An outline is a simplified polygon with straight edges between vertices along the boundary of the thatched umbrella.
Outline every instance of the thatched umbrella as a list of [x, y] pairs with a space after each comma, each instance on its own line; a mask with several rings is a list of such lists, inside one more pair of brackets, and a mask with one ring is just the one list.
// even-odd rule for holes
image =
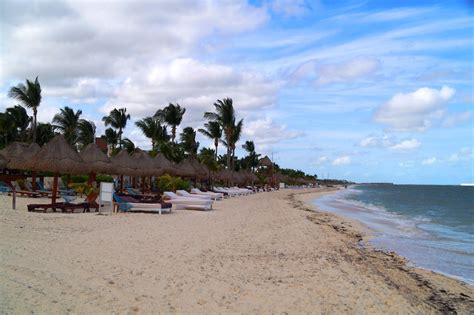
[[192, 177], [196, 175], [196, 171], [195, 169], [188, 159], [185, 159], [176, 165], [177, 173], [179, 176], [188, 177]]
[[0, 156], [0, 169], [6, 168], [8, 160], [7, 162], [7, 160], [1, 153]]
[[90, 184], [95, 181], [95, 177], [96, 173], [104, 173], [108, 174], [113, 173], [114, 169], [113, 164], [105, 153], [94, 143], [89, 143], [79, 154], [84, 162], [85, 162], [87, 167], [90, 174], [88, 183]]
[[132, 156], [132, 160], [134, 160], [136, 166], [135, 170], [133, 174], [137, 176], [142, 176], [142, 193], [146, 192], [145, 191], [145, 176], [150, 176], [159, 173], [159, 169], [156, 168], [156, 164], [153, 158], [146, 152], [141, 150], [137, 150]]
[[207, 178], [208, 176], [208, 171], [197, 159], [190, 157], [187, 159], [194, 169], [195, 171], [195, 176], [201, 178]]
[[174, 164], [170, 161], [163, 155], [159, 153], [158, 153], [154, 159], [155, 166], [159, 172], [155, 175], [160, 176], [166, 173], [171, 174], [177, 174], [178, 172]]
[[74, 148], [67, 142], [63, 135], [57, 135], [48, 143], [41, 148], [39, 152], [25, 163], [24, 169], [30, 169], [34, 171], [48, 171], [54, 173], [52, 200], [53, 205], [56, 201], [56, 196], [58, 188], [58, 177], [60, 173], [69, 174], [78, 174], [83, 173], [86, 169], [85, 165], [81, 158]]
[[135, 171], [135, 161], [134, 161], [126, 150], [122, 150], [117, 154], [116, 155], [111, 157], [110, 159], [114, 168], [114, 173], [120, 175], [120, 191], [123, 191], [123, 175], [132, 175]]
[[[11, 169], [25, 169], [25, 165], [28, 161], [28, 160], [39, 152], [41, 148], [37, 143], [31, 143], [31, 144], [19, 142], [13, 142], [1, 151], [5, 158], [8, 160], [7, 167]], [[33, 191], [36, 191], [36, 172], [32, 170], [32, 185]]]

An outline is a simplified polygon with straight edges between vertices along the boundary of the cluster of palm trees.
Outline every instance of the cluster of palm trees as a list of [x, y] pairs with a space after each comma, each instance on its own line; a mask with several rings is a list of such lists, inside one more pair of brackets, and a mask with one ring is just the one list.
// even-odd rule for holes
[[[236, 146], [241, 137], [243, 125], [243, 119], [237, 120], [231, 97], [214, 102], [215, 112], [204, 112], [204, 117], [207, 121], [202, 128], [196, 130], [191, 127], [184, 127], [178, 138], [177, 131], [187, 110], [178, 104], [171, 103], [163, 108], [157, 110], [153, 116], [145, 117], [134, 123], [151, 142], [152, 151], [160, 152], [173, 161], [178, 162], [189, 156], [198, 158], [212, 169], [217, 169], [220, 165], [229, 169], [248, 168], [254, 170], [258, 165], [259, 155], [255, 151], [255, 144], [251, 141], [247, 141], [242, 147], [248, 152], [248, 156], [241, 159], [236, 158], [235, 154]], [[57, 132], [63, 134], [69, 143], [79, 149], [96, 140], [96, 127], [93, 121], [81, 118], [82, 111], [73, 109], [67, 106], [54, 116], [51, 123], [37, 123], [37, 117], [38, 109], [41, 103], [41, 86], [37, 77], [34, 81], [26, 80], [25, 84], [21, 83], [11, 88], [9, 92], [10, 97], [17, 100], [19, 104], [5, 110], [0, 116], [0, 148], [13, 141], [27, 141], [36, 142], [42, 145], [52, 139]], [[101, 118], [106, 127], [105, 134], [101, 136], [106, 142], [112, 155], [123, 149], [131, 152], [136, 148], [134, 143], [128, 138], [123, 138], [123, 133], [131, 117], [127, 112], [126, 108], [114, 108], [108, 115]], [[213, 141], [214, 149], [204, 148], [198, 153], [200, 143], [196, 139], [197, 131]], [[221, 143], [226, 149], [226, 153], [222, 155], [217, 154]], [[32, 110], [33, 116], [28, 115], [27, 108]]]
[[[202, 127], [196, 130], [191, 127], [184, 127], [178, 137], [177, 131], [187, 110], [178, 104], [171, 103], [163, 108], [157, 110], [153, 116], [145, 117], [134, 123], [151, 142], [152, 149], [150, 153], [154, 156], [158, 151], [168, 159], [177, 163], [188, 157], [196, 158], [211, 170], [226, 168], [232, 170], [248, 169], [258, 174], [260, 155], [256, 153], [254, 141], [247, 141], [241, 146], [248, 154], [244, 157], [239, 159], [234, 154], [241, 136], [244, 123], [242, 119], [237, 119], [232, 99], [225, 98], [214, 103], [214, 112], [205, 112], [203, 117], [207, 120]], [[81, 118], [82, 110], [75, 111], [67, 106], [54, 116], [51, 123], [38, 123], [37, 118], [38, 109], [41, 103], [41, 87], [37, 77], [34, 81], [26, 80], [25, 84], [21, 83], [11, 88], [8, 94], [11, 98], [17, 100], [19, 104], [8, 108], [4, 112], [0, 112], [0, 150], [12, 141], [35, 142], [42, 146], [49, 141], [58, 133], [63, 134], [67, 141], [78, 149], [82, 148], [96, 141], [96, 127], [93, 121]], [[131, 117], [127, 112], [126, 108], [114, 108], [108, 115], [101, 118], [106, 128], [105, 133], [101, 137], [108, 145], [110, 155], [114, 155], [123, 149], [131, 152], [136, 149], [135, 145], [129, 138], [123, 138], [123, 133]], [[290, 169], [280, 169], [278, 165], [273, 163], [273, 168], [282, 174], [295, 178], [310, 178], [315, 176], [308, 175], [301, 171]], [[197, 132], [212, 140], [214, 148], [199, 148], [200, 144], [196, 139]], [[219, 155], [218, 150], [221, 143], [226, 149], [226, 153]], [[27, 109], [31, 109], [33, 113], [32, 118], [28, 114]]]

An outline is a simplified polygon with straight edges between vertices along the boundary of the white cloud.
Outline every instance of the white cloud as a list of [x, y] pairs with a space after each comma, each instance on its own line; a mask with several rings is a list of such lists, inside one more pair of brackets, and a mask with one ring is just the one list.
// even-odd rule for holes
[[388, 147], [392, 145], [393, 145], [393, 138], [387, 135], [379, 136], [372, 135], [374, 136], [369, 136], [363, 139], [359, 142], [359, 146], [364, 147]]
[[266, 117], [267, 118], [250, 121], [244, 121], [243, 139], [247, 138], [254, 141], [257, 147], [257, 150], [265, 150], [269, 148], [269, 146], [277, 143], [284, 140], [294, 139], [303, 135], [303, 133], [298, 131], [290, 130], [284, 125], [280, 125], [276, 123], [270, 118]]
[[460, 113], [452, 114], [444, 118], [444, 119], [441, 124], [442, 126], [447, 128], [456, 126], [461, 124], [469, 120], [473, 117], [473, 112], [471, 111], [467, 111]]
[[341, 156], [334, 159], [335, 160], [331, 163], [336, 166], [347, 165], [351, 164], [351, 158], [348, 156]]
[[334, 83], [351, 82], [361, 78], [367, 78], [374, 74], [380, 66], [380, 61], [376, 58], [364, 56], [360, 56], [340, 63], [325, 64], [314, 60], [308, 61], [300, 65], [291, 75], [291, 79], [292, 83], [306, 79], [314, 79], [314, 85], [319, 86]]
[[422, 161], [421, 164], [424, 165], [430, 165], [436, 163], [438, 161], [436, 157], [430, 157], [432, 158], [428, 158]]
[[450, 156], [448, 160], [451, 162], [468, 161], [470, 161], [474, 159], [474, 148], [464, 147], [459, 150], [459, 151], [454, 153]]
[[455, 90], [444, 85], [440, 90], [433, 89], [425, 87], [417, 90], [411, 93], [400, 93], [395, 95], [387, 102], [379, 107], [376, 111], [374, 117], [375, 121], [383, 124], [396, 131], [423, 131], [432, 126], [432, 120], [441, 118], [446, 104], [455, 94]]
[[330, 64], [322, 65], [316, 68], [318, 77], [314, 84], [321, 85], [340, 82], [350, 82], [363, 77], [367, 77], [373, 74], [380, 67], [380, 62], [378, 59], [369, 57], [356, 57], [346, 62], [335, 64]]
[[372, 135], [363, 139], [359, 142], [359, 146], [366, 148], [388, 148], [393, 150], [402, 151], [407, 151], [417, 149], [422, 143], [415, 139], [411, 139], [397, 140], [394, 136], [384, 135], [379, 136], [377, 135]]
[[202, 121], [203, 112], [213, 110], [212, 104], [218, 99], [232, 97], [236, 111], [252, 111], [271, 107], [276, 101], [279, 83], [267, 79], [262, 75], [250, 72], [240, 72], [229, 66], [214, 64], [203, 63], [190, 58], [182, 58], [173, 60], [166, 64], [157, 65], [137, 76], [126, 80], [115, 92], [100, 110], [105, 113], [118, 106], [126, 106], [131, 115], [138, 117], [154, 114], [157, 109], [166, 105], [170, 102], [176, 102], [186, 107], [187, 111], [184, 117], [186, 123], [194, 123]]
[[37, 1], [27, 6], [20, 2], [7, 0], [2, 2], [0, 17], [2, 33], [2, 78], [9, 80], [22, 80], [38, 75], [44, 86], [68, 86], [81, 79], [123, 79], [150, 67], [158, 60], [165, 62], [171, 59], [192, 54], [197, 50], [203, 50], [204, 38], [211, 34], [216, 38], [223, 38], [232, 34], [252, 30], [266, 22], [268, 16], [265, 8], [258, 8], [239, 0], [217, 1], [154, 1], [150, 0], [130, 1], [75, 1], [55, 2], [54, 6], [50, 2]]
[[416, 149], [420, 147], [422, 143], [415, 139], [406, 139], [408, 140], [404, 140], [389, 147], [391, 149], [399, 151], [407, 151]]

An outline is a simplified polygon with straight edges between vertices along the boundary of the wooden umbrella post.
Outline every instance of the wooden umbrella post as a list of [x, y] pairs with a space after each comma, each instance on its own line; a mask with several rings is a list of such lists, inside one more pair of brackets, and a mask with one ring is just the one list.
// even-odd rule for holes
[[32, 187], [33, 191], [36, 191], [37, 187], [36, 186], [36, 171], [32, 171]]
[[52, 198], [53, 210], [55, 210], [54, 206], [56, 202], [57, 193], [58, 187], [58, 173], [56, 173], [54, 174], [53, 185]]

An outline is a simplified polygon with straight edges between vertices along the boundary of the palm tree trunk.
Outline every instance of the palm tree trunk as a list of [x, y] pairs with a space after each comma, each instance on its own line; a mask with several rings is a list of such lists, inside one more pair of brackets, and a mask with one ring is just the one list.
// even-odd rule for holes
[[215, 159], [217, 162], [218, 150], [218, 139], [215, 139], [215, 143], [214, 141], [215, 147]]
[[119, 129], [119, 135], [118, 133], [119, 137], [119, 147], [121, 151], [122, 149], [122, 131], [123, 130]]
[[176, 132], [176, 127], [174, 124], [172, 127], [172, 142], [176, 141], [175, 140]]
[[37, 121], [37, 109], [35, 106], [33, 109], [34, 120], [33, 123], [33, 143], [36, 143], [36, 137]]

